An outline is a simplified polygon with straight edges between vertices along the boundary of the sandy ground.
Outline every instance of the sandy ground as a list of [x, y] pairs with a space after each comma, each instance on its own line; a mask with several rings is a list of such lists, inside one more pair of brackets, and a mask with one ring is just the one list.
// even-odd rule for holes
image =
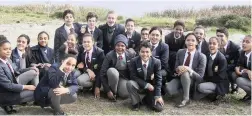
[[[226, 96], [226, 102], [222, 103], [217, 106], [207, 100], [193, 101], [188, 107], [180, 109], [173, 107], [179, 100], [179, 98], [175, 99], [165, 97], [165, 110], [160, 113], [156, 113], [147, 109], [146, 107], [142, 107], [140, 111], [134, 112], [130, 110], [131, 105], [130, 104], [130, 99], [122, 100], [118, 100], [118, 102], [111, 102], [106, 99], [102, 98], [98, 100], [94, 98], [91, 93], [80, 93], [77, 102], [67, 105], [63, 105], [63, 109], [70, 115], [97, 115], [114, 114], [118, 115], [127, 114], [136, 114], [159, 115], [195, 115], [193, 114], [204, 115], [206, 114], [211, 115], [229, 115], [233, 114], [238, 115], [251, 115], [251, 107], [247, 104], [236, 100], [244, 96], [244, 92], [240, 89], [240, 94], [230, 95]], [[16, 40], [19, 35], [24, 34], [28, 34], [31, 39], [31, 46], [36, 45], [37, 43], [37, 34], [42, 31], [48, 32], [50, 36], [49, 46], [53, 48], [53, 42], [55, 30], [62, 25], [62, 21], [50, 21], [44, 25], [31, 23], [25, 24], [20, 23], [18, 24], [0, 24], [0, 34], [6, 35], [9, 41], [10, 39], [13, 49], [16, 45]], [[18, 109], [17, 115], [48, 115], [53, 114], [49, 108], [43, 109], [37, 106], [30, 105], [22, 107], [18, 105], [14, 107]], [[230, 34], [230, 38], [235, 42], [239, 43], [242, 34]], [[164, 30], [163, 36], [170, 32], [169, 30]], [[1, 108], [0, 110], [0, 115], [5, 114]], [[140, 31], [140, 27], [135, 30]]]

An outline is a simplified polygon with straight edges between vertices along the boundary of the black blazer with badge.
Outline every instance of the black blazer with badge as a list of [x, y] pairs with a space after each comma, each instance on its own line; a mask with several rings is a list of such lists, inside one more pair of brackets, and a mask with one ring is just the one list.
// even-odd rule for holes
[[[105, 56], [103, 50], [95, 46], [94, 45], [93, 49], [91, 61], [91, 68], [88, 69], [92, 70], [95, 74], [96, 75], [95, 82], [95, 86], [97, 87], [101, 87], [100, 72], [101, 67]], [[78, 55], [77, 60], [77, 64], [81, 63], [81, 61], [84, 65], [85, 68], [81, 69], [79, 69], [81, 72], [82, 73], [86, 72], [87, 68], [85, 66], [86, 66], [86, 62], [85, 58], [86, 54], [84, 51]]]
[[169, 57], [169, 46], [166, 44], [160, 41], [158, 46], [156, 48], [156, 52], [155, 56], [152, 56], [160, 60], [161, 62], [161, 69], [167, 71], [165, 72], [170, 72], [169, 63], [168, 65]]
[[[145, 81], [144, 77], [144, 73], [142, 68], [143, 68], [142, 60], [141, 59], [139, 55], [131, 60], [131, 69], [130, 67], [131, 75], [131, 79], [135, 81], [139, 84], [140, 88], [144, 89], [145, 85], [146, 87], [147, 83], [149, 83], [153, 85], [155, 90], [154, 91], [154, 96], [161, 96], [162, 76], [161, 73], [161, 64], [160, 60], [157, 59], [153, 57], [150, 57], [149, 62], [147, 69], [147, 77]], [[152, 80], [151, 75], [154, 74], [154, 78]]]
[[[102, 76], [100, 76], [104, 89], [104, 90], [106, 93], [110, 91], [110, 89], [108, 83], [107, 72], [108, 69], [113, 67], [115, 68], [117, 60], [117, 56], [115, 50], [113, 50], [108, 53], [107, 54], [104, 59], [102, 64], [100, 75]], [[126, 60], [127, 70], [121, 71], [119, 71], [119, 77], [121, 78], [130, 79], [130, 71], [129, 71], [131, 67], [130, 64], [130, 60], [135, 57], [135, 54], [130, 53], [127, 49], [125, 52], [125, 56]]]
[[252, 52], [249, 57], [248, 66], [247, 64], [247, 60], [245, 55], [245, 51], [241, 51], [239, 57], [237, 64], [237, 66], [240, 66], [240, 70], [245, 69], [251, 70], [251, 66], [252, 56]]
[[[215, 58], [213, 62], [212, 68], [211, 69], [213, 73], [213, 76], [212, 77], [208, 77], [208, 63], [207, 64], [205, 74], [204, 80], [208, 82], [212, 82], [216, 84], [217, 85], [216, 89], [216, 93], [219, 95], [223, 95], [229, 92], [229, 82], [227, 76], [227, 71], [226, 73], [227, 67], [227, 62], [225, 57], [222, 53], [218, 51]], [[210, 61], [209, 60], [211, 57], [209, 54], [207, 58], [208, 60], [206, 61]]]
[[[138, 32], [134, 31], [131, 38], [129, 38], [128, 44], [128, 48], [132, 48], [136, 51], [134, 52], [138, 52], [138, 49], [140, 45], [141, 36]], [[124, 35], [127, 37], [127, 35], [125, 31]]]
[[234, 71], [239, 57], [238, 53], [239, 54], [240, 47], [238, 45], [231, 41], [230, 40], [226, 49], [226, 51], [224, 55], [226, 58], [228, 65], [227, 71]]

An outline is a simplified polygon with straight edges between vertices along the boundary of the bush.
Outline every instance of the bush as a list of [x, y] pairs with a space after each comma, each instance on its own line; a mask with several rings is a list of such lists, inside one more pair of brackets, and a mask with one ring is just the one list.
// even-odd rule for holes
[[63, 12], [54, 12], [54, 13], [50, 15], [50, 17], [55, 18], [62, 19], [63, 15]]

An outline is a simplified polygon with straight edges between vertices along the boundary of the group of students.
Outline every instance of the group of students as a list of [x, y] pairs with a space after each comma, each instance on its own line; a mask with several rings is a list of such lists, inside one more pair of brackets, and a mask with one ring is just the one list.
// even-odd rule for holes
[[130, 97], [132, 105], [132, 110], [139, 110], [141, 105], [145, 104], [152, 110], [159, 112], [164, 109], [164, 102], [162, 96], [166, 94], [170, 95], [181, 94], [183, 98], [180, 103], [176, 105], [178, 108], [184, 107], [190, 103], [190, 99], [200, 99], [209, 95], [213, 95], [213, 101], [217, 101], [225, 96], [229, 91], [229, 86], [231, 83], [231, 93], [237, 92], [238, 86], [247, 93], [241, 100], [245, 102], [250, 102], [251, 98], [251, 53], [252, 39], [251, 35], [245, 36], [242, 43], [242, 49], [237, 45], [228, 39], [228, 30], [225, 28], [220, 28], [216, 30], [216, 37], [211, 37], [208, 43], [205, 39], [206, 35], [205, 30], [202, 26], [197, 26], [192, 33], [184, 34], [185, 25], [183, 21], [179, 20], [174, 23], [174, 31], [165, 36], [164, 43], [162, 40], [162, 30], [158, 27], [153, 27], [150, 29], [142, 28], [141, 33], [135, 32], [135, 23], [133, 19], [126, 19], [125, 27], [116, 23], [117, 16], [115, 12], [109, 11], [107, 15], [107, 21], [105, 25], [96, 26], [98, 17], [95, 13], [91, 12], [86, 16], [87, 25], [82, 25], [78, 23], [74, 23], [74, 14], [72, 10], [65, 10], [63, 14], [64, 24], [55, 31], [54, 45], [54, 49], [48, 47], [49, 36], [47, 32], [43, 31], [38, 34], [38, 45], [31, 47], [29, 46], [30, 40], [29, 36], [24, 34], [17, 37], [17, 47], [12, 50], [11, 44], [4, 35], [0, 35], [0, 104], [6, 113], [11, 114], [16, 112], [13, 105], [26, 103], [32, 101], [43, 108], [50, 106], [54, 111], [55, 115], [65, 115], [59, 104], [68, 104], [77, 101], [77, 92], [80, 85], [82, 90], [86, 92], [92, 90], [96, 98], [100, 97], [101, 87], [109, 100], [115, 101], [119, 98], [125, 99]]

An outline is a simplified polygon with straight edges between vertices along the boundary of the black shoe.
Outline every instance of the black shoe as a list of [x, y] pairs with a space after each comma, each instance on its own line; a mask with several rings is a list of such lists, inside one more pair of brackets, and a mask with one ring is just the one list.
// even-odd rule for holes
[[180, 104], [176, 105], [176, 107], [181, 108], [186, 106], [186, 105], [190, 104], [190, 100], [182, 100], [182, 102]]
[[62, 111], [58, 112], [54, 112], [54, 115], [67, 115]]
[[139, 111], [140, 107], [140, 102], [134, 105], [132, 105], [132, 111]]
[[12, 114], [17, 112], [15, 109], [14, 110], [12, 106], [2, 106], [1, 108], [8, 114]]
[[247, 94], [241, 99], [239, 100], [245, 102], [251, 100], [251, 96], [248, 94]]

